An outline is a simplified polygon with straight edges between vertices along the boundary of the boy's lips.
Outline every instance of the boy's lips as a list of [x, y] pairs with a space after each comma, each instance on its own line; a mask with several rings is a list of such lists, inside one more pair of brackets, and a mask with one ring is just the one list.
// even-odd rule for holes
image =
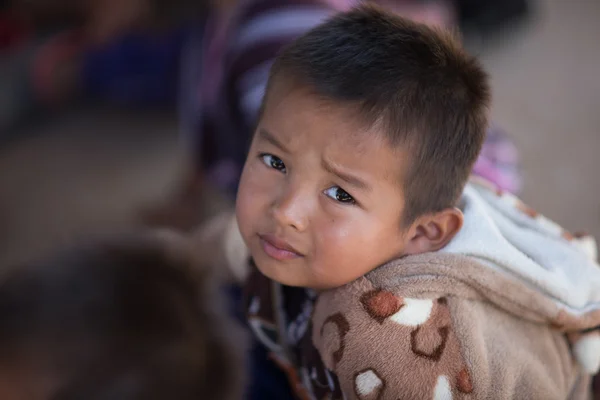
[[303, 255], [287, 242], [272, 235], [266, 234], [268, 235], [259, 235], [260, 242], [264, 252], [269, 256], [277, 260], [282, 261], [303, 257]]

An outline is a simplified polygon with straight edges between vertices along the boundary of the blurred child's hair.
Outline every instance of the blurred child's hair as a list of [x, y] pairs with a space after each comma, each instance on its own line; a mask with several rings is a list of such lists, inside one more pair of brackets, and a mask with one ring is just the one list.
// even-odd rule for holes
[[479, 62], [464, 51], [455, 37], [449, 33], [404, 19], [394, 14], [385, 12], [376, 7], [365, 5], [333, 17], [296, 40], [280, 54], [271, 70], [270, 85], [280, 79], [308, 88], [317, 96], [351, 107], [355, 110], [360, 122], [377, 127], [392, 146], [405, 146], [408, 151], [410, 168], [402, 182], [406, 196], [404, 222], [410, 223], [418, 216], [455, 206], [480, 151], [485, 137], [490, 90], [487, 76]]
[[241, 398], [241, 370], [243, 363], [241, 352], [236, 349], [244, 339], [222, 308], [208, 273], [194, 270], [190, 257], [172, 241], [152, 236], [137, 236], [105, 241], [78, 248], [46, 261], [25, 265], [6, 274], [0, 283], [0, 364], [4, 370], [13, 366], [28, 373], [27, 383], [51, 382], [43, 391], [42, 399], [63, 400], [142, 400], [175, 399], [179, 400], [220, 399], [231, 400]]

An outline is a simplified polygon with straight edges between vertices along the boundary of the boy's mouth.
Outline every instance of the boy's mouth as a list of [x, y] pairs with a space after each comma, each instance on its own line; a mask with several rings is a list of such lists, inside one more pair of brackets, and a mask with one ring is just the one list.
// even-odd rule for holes
[[272, 235], [266, 234], [268, 235], [259, 235], [260, 242], [264, 252], [269, 256], [279, 261], [284, 261], [302, 257], [304, 256], [287, 242]]

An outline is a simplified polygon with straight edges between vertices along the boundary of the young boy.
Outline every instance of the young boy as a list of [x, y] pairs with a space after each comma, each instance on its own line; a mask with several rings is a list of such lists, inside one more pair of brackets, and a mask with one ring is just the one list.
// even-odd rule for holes
[[[230, 7], [218, 7], [210, 12], [200, 37], [191, 36], [183, 50], [180, 113], [183, 144], [188, 153], [188, 167], [180, 183], [164, 203], [151, 207], [143, 213], [144, 221], [154, 226], [168, 226], [187, 231], [196, 228], [205, 213], [199, 212], [199, 205], [207, 198], [206, 191], [216, 188], [228, 197], [235, 198], [248, 146], [257, 123], [270, 68], [281, 49], [337, 12], [346, 11], [357, 4], [357, 0], [242, 0], [229, 2]], [[377, 4], [404, 17], [428, 24], [447, 28], [463, 26], [464, 17], [484, 14], [489, 17], [490, 6], [499, 2], [476, 0], [476, 6], [471, 1], [423, 0], [374, 0]], [[482, 151], [474, 167], [474, 173], [485, 177], [512, 193], [517, 193], [521, 185], [518, 152], [509, 135], [495, 125], [488, 129]]]
[[3, 274], [0, 284], [0, 399], [5, 400], [187, 400], [210, 399], [238, 400], [243, 389], [241, 346], [245, 339], [221, 309], [213, 291], [215, 285], [206, 273], [199, 270], [183, 242], [172, 237], [147, 235], [116, 239], [78, 248], [55, 258], [23, 266]]
[[[487, 76], [477, 60], [467, 55], [450, 35], [366, 6], [336, 16], [297, 40], [280, 54], [272, 69], [266, 96], [239, 187], [236, 212], [239, 231], [252, 259], [252, 269], [245, 285], [247, 320], [265, 352], [254, 354], [264, 371], [255, 375], [255, 390], [267, 390], [252, 398], [291, 398], [283, 389], [260, 384], [274, 379], [266, 357], [286, 371], [293, 391], [300, 399], [586, 399], [590, 393], [590, 376], [600, 366], [600, 299], [600, 270], [595, 262], [593, 241], [575, 238], [513, 197], [485, 184], [465, 185], [484, 140], [490, 92]], [[226, 261], [239, 268], [245, 255], [235, 223], [222, 216]]]

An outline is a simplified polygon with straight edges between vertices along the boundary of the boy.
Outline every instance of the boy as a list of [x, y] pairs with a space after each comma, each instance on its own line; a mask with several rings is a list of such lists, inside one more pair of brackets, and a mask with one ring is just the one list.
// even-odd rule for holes
[[20, 267], [3, 275], [0, 290], [0, 398], [4, 400], [148, 400], [176, 399], [181, 400], [215, 399], [235, 400], [240, 398], [243, 387], [241, 377], [242, 358], [238, 349], [244, 341], [237, 329], [220, 309], [213, 291], [214, 284], [206, 271], [198, 271], [183, 242], [174, 237], [149, 235], [102, 242], [70, 251], [56, 258]]
[[[281, 49], [337, 12], [346, 11], [356, 4], [358, 0], [245, 0], [234, 2], [235, 6], [215, 9], [209, 13], [201, 38], [192, 36], [184, 49], [180, 110], [182, 133], [189, 159], [186, 172], [176, 190], [169, 195], [168, 201], [143, 213], [144, 221], [154, 226], [168, 226], [187, 231], [196, 228], [205, 214], [199, 211], [199, 206], [206, 198], [206, 191], [216, 188], [231, 198], [235, 197], [248, 146], [256, 125], [271, 66]], [[512, 193], [519, 190], [521, 183], [517, 149], [508, 135], [495, 125], [488, 129], [482, 152], [474, 167], [474, 173], [485, 177]], [[467, 1], [375, 0], [377, 4], [404, 17], [435, 26], [454, 27], [468, 14], [474, 16], [468, 9], [475, 5]], [[477, 0], [477, 14], [496, 2], [487, 3]]]
[[[304, 399], [584, 399], [589, 397], [589, 377], [600, 366], [600, 335], [594, 327], [600, 325], [600, 274], [591, 241], [575, 238], [507, 194], [483, 184], [465, 185], [483, 143], [490, 91], [486, 75], [478, 61], [464, 53], [452, 36], [369, 7], [361, 7], [336, 16], [303, 36], [283, 51], [274, 64], [258, 124], [240, 182], [236, 211], [239, 231], [252, 259], [252, 270], [245, 286], [248, 322], [269, 358], [287, 372], [295, 396]], [[234, 222], [220, 219], [228, 263], [239, 268], [244, 256]], [[291, 397], [281, 392], [254, 396], [262, 399]], [[272, 390], [259, 382], [254, 387]]]

